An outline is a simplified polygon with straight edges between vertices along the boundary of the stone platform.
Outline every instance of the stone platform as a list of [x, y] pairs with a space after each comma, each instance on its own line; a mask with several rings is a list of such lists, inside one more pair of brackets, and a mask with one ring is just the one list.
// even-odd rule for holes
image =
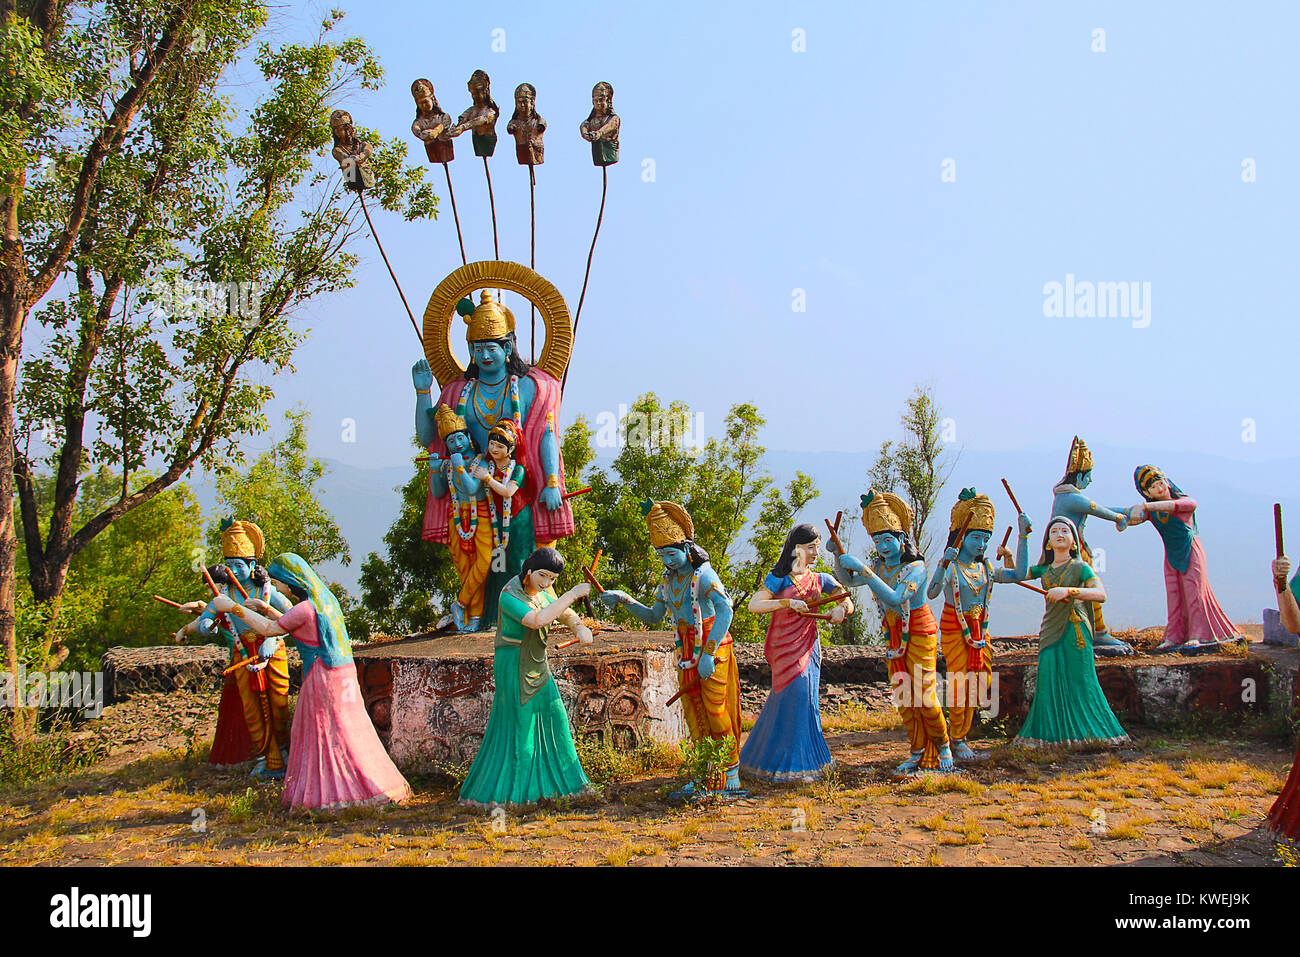
[[[471, 760], [484, 734], [494, 692], [492, 634], [422, 636], [353, 647], [367, 711], [395, 761], [415, 770]], [[1252, 642], [1246, 655], [1152, 656], [1097, 660], [1097, 673], [1112, 708], [1126, 726], [1156, 728], [1174, 726], [1196, 717], [1233, 718], [1266, 712], [1278, 718], [1293, 715], [1297, 700], [1298, 650]], [[672, 633], [608, 629], [597, 632], [595, 644], [551, 651], [551, 666], [575, 733], [627, 749], [650, 739], [677, 743], [688, 735], [680, 704], [666, 705], [678, 688]], [[104, 656], [107, 702], [118, 702], [134, 694], [218, 687], [227, 652], [215, 646], [159, 646], [140, 648], [112, 647]], [[850, 703], [887, 708], [888, 670], [884, 649], [878, 646], [835, 646], [822, 649], [822, 708]], [[998, 641], [994, 645], [999, 715], [1020, 718], [1027, 713], [1038, 669], [1033, 640]], [[761, 643], [735, 645], [744, 712], [756, 717], [770, 689], [770, 674]], [[290, 649], [292, 687], [296, 692], [301, 671], [297, 651]], [[553, 636], [565, 641], [565, 630], [557, 626]]]
[[[1176, 654], [1155, 656], [1138, 654], [1127, 658], [1097, 659], [1097, 677], [1113, 711], [1122, 723], [1153, 727], [1170, 726], [1194, 717], [1235, 717], [1263, 711], [1283, 716], [1294, 706], [1296, 691], [1297, 651], [1251, 642], [1246, 657], [1217, 654], [1185, 657]], [[1036, 651], [1026, 649], [1001, 654], [995, 645], [994, 667], [999, 679], [999, 716], [1022, 717], [1028, 713], [1037, 673]]]
[[[492, 633], [420, 637], [354, 648], [354, 654], [365, 703], [375, 725], [394, 760], [404, 768], [427, 769], [443, 762], [458, 763], [470, 760], [477, 751], [488, 720], [494, 692]], [[576, 736], [589, 736], [621, 748], [631, 748], [644, 741], [678, 742], [687, 735], [680, 704], [666, 705], [678, 688], [671, 633], [607, 631], [597, 633], [593, 644], [550, 650], [549, 661]], [[553, 640], [567, 641], [567, 632], [558, 626], [552, 633]]]

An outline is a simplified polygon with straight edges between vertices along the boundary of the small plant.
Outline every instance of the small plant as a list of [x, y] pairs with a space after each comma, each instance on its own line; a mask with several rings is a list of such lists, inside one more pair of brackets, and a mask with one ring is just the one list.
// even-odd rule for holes
[[682, 747], [682, 758], [678, 774], [692, 784], [698, 792], [725, 789], [725, 774], [734, 745], [734, 738], [729, 735], [723, 738], [702, 737], [692, 741]]

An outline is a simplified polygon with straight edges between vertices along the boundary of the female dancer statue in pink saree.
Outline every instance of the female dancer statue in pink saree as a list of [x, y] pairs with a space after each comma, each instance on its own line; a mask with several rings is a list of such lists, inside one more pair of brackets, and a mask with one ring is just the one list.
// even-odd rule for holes
[[1159, 654], [1177, 651], [1187, 655], [1214, 651], [1221, 643], [1245, 640], [1219, 605], [1210, 587], [1205, 553], [1199, 538], [1195, 519], [1196, 501], [1186, 495], [1156, 467], [1144, 464], [1135, 470], [1134, 483], [1145, 501], [1129, 510], [1128, 525], [1150, 521], [1159, 533], [1165, 545], [1164, 573], [1167, 591], [1168, 619], [1163, 640], [1153, 653]]

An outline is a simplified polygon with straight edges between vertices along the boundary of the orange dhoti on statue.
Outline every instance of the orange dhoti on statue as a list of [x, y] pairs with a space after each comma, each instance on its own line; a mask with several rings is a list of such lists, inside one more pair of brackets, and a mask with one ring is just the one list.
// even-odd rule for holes
[[[282, 770], [285, 766], [281, 749], [288, 746], [290, 725], [288, 702], [290, 687], [288, 661], [284, 643], [282, 641], [264, 669], [254, 672], [242, 667], [234, 673], [247, 727], [256, 757], [265, 759], [267, 771]], [[263, 637], [246, 631], [239, 639], [248, 656], [255, 659]]]
[[[940, 623], [942, 647], [946, 662], [949, 693], [948, 730], [954, 740], [964, 740], [970, 732], [980, 696], [991, 686], [991, 647], [973, 648], [967, 642], [953, 605], [945, 603]], [[964, 615], [971, 640], [976, 642], [987, 639], [983, 629], [984, 609], [973, 609]]]
[[462, 516], [448, 536], [448, 547], [461, 584], [457, 597], [468, 618], [478, 618], [483, 614], [486, 582], [491, 569], [493, 545], [493, 531], [491, 514], [487, 500], [479, 500], [476, 507], [477, 524], [470, 538], [461, 538], [461, 532], [468, 534], [471, 525], [469, 505], [461, 505]]
[[[718, 645], [714, 654], [715, 672], [702, 682], [694, 668], [679, 670], [679, 684], [685, 691], [680, 700], [692, 740], [698, 740], [705, 735], [719, 740], [730, 736], [732, 740], [730, 755], [727, 759], [727, 771], [738, 767], [741, 724], [739, 679], [731, 636], [727, 634]], [[703, 623], [703, 637], [697, 637], [692, 626], [678, 622], [678, 635], [681, 646], [681, 660], [696, 658], [709, 638], [714, 619], [709, 617]]]
[[[938, 748], [948, 743], [948, 732], [937, 691], [937, 658], [938, 628], [929, 606], [924, 604], [910, 612], [906, 653], [889, 661], [892, 694], [907, 733], [912, 751], [925, 750], [919, 768], [934, 769], [939, 767]], [[887, 613], [890, 652], [896, 652], [902, 645], [902, 618], [892, 611]]]

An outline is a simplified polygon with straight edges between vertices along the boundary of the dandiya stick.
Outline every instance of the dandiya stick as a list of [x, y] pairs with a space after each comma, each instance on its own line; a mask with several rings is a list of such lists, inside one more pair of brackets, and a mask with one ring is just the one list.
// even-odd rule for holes
[[833, 526], [829, 519], [825, 520], [830, 537], [840, 554], [847, 552], [838, 536], [838, 531], [842, 518], [843, 513], [842, 510], [837, 512]]
[[1001, 543], [1001, 548], [1005, 548], [1013, 529], [1011, 526], [1008, 526], [1005, 533]]
[[[1281, 508], [1280, 502], [1273, 505], [1276, 558], [1282, 558], [1284, 555], [1283, 530]], [[1280, 593], [1286, 590], [1287, 583], [1284, 577], [1275, 577], [1275, 590]]]
[[162, 603], [177, 609], [183, 609], [182, 605], [176, 602], [155, 594], [152, 597], [156, 600]]
[[260, 660], [258, 656], [247, 656], [242, 658], [237, 662], [223, 670], [223, 677], [227, 676]]
[[1001, 481], [1013, 505], [1016, 509], [1018, 513], [1023, 514], [1023, 510], [1019, 505], [1006, 479], [1002, 477]]
[[814, 601], [806, 603], [808, 608], [816, 608], [827, 604], [838, 603], [850, 597], [848, 591], [842, 591], [831, 595], [823, 597]]
[[[973, 511], [967, 514], [959, 531], [956, 541], [956, 548], [960, 551], [966, 533], [973, 517]], [[946, 568], [949, 563], [945, 558], [941, 563], [941, 567]]]
[[213, 596], [216, 597], [220, 595], [219, 589], [206, 567], [202, 567], [202, 574], [205, 581], [212, 592]]
[[250, 595], [227, 566], [226, 570], [228, 578], [241, 595], [243, 599], [247, 600]]
[[1047, 591], [1030, 583], [1021, 581], [1017, 581], [1016, 584], [1042, 595], [1047, 596]]
[[590, 486], [571, 492], [569, 492], [562, 496], [562, 500], [565, 500], [588, 493], [592, 491], [592, 487]]

